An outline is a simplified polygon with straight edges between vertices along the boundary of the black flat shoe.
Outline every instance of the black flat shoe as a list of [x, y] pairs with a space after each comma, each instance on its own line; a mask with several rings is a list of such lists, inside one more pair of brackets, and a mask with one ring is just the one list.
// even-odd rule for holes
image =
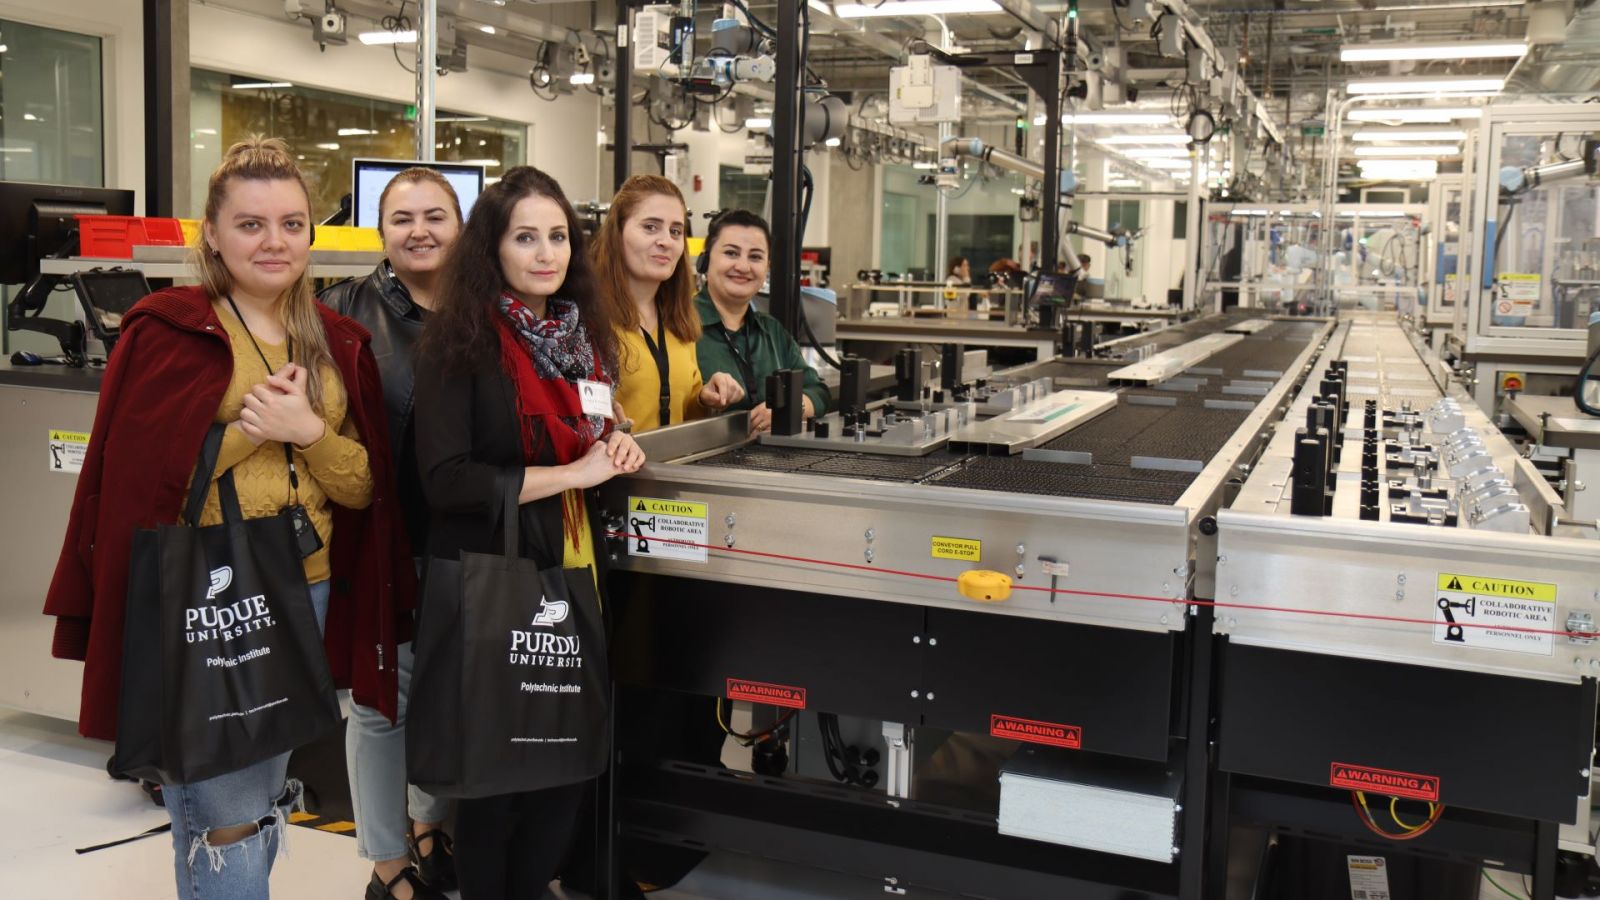
[[[457, 888], [457, 879], [453, 858], [453, 846], [449, 835], [440, 829], [433, 829], [418, 837], [410, 837], [411, 850], [418, 874], [425, 883], [439, 891], [451, 891]], [[420, 852], [420, 841], [432, 838], [433, 844], [426, 856]]]
[[396, 896], [391, 890], [403, 880], [411, 886], [413, 900], [449, 900], [446, 894], [430, 886], [419, 877], [416, 869], [408, 866], [386, 884], [374, 873], [365, 893], [366, 900], [396, 900]]

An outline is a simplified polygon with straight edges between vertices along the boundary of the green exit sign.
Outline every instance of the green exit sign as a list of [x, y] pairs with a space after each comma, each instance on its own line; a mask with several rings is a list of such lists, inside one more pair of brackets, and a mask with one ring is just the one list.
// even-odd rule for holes
[[405, 108], [404, 117], [407, 122], [415, 122], [417, 119], [417, 106], [408, 104]]
[[1303, 137], [1321, 137], [1325, 136], [1325, 128], [1321, 125], [1303, 125], [1301, 128], [1301, 133]]

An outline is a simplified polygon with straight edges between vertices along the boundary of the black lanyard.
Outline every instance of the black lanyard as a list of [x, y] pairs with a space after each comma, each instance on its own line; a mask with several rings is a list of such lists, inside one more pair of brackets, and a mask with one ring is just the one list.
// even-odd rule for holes
[[[249, 337], [252, 345], [256, 350], [269, 376], [272, 374], [271, 366], [248, 325], [242, 317], [230, 294], [226, 299], [235, 316]], [[300, 502], [298, 494], [298, 478], [292, 450], [285, 441], [282, 445], [287, 465], [293, 505], [299, 506]], [[286, 335], [288, 363], [293, 363], [293, 351], [292, 336]]]
[[[718, 324], [718, 327], [733, 356], [740, 371], [746, 393], [753, 396], [758, 389], [755, 377], [754, 367], [733, 337], [735, 333], [728, 330], [725, 325]], [[746, 333], [742, 328], [739, 334]]]
[[659, 412], [659, 426], [664, 427], [670, 424], [672, 404], [670, 382], [670, 362], [664, 335], [663, 323], [658, 310], [658, 321], [655, 339], [651, 337], [650, 333], [641, 326], [641, 332], [657, 367], [660, 381]]

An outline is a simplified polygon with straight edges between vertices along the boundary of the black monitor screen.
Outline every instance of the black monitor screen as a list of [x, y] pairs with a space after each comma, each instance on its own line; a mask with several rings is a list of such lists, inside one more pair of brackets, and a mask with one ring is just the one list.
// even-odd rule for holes
[[360, 158], [353, 162], [351, 226], [377, 229], [380, 225], [379, 203], [383, 191], [393, 177], [408, 168], [417, 167], [431, 168], [441, 173], [452, 186], [459, 201], [463, 218], [470, 217], [472, 207], [485, 185], [485, 167], [481, 164], [404, 161]]
[[77, 226], [77, 215], [96, 214], [130, 216], [134, 214], [134, 192], [130, 190], [95, 188], [23, 182], [0, 182], [0, 284], [24, 284], [39, 273], [39, 261], [60, 249]]
[[1063, 274], [1044, 274], [1039, 276], [1039, 283], [1034, 296], [1035, 301], [1042, 303], [1046, 302], [1069, 303], [1073, 301], [1073, 293], [1078, 279], [1075, 271]]
[[138, 301], [151, 292], [150, 285], [141, 271], [119, 270], [104, 271], [94, 270], [73, 275], [73, 282], [91, 328], [102, 340], [119, 332], [122, 318]]

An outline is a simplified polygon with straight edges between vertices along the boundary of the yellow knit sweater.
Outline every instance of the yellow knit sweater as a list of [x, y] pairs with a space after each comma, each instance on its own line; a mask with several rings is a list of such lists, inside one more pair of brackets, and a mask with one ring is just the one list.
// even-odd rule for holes
[[[348, 399], [336, 370], [325, 368], [322, 374], [323, 392], [322, 417], [328, 428], [320, 441], [303, 449], [294, 448], [295, 465], [299, 476], [299, 498], [322, 540], [324, 548], [303, 561], [306, 579], [313, 584], [330, 578], [329, 547], [333, 538], [330, 502], [354, 509], [365, 508], [372, 498], [372, 479], [366, 450], [347, 415]], [[230, 427], [225, 434], [216, 469], [217, 476], [231, 469], [243, 516], [254, 518], [274, 515], [293, 502], [282, 444], [269, 440], [256, 447], [239, 429]], [[214, 420], [219, 423], [234, 423], [239, 417], [246, 394], [270, 375], [244, 327], [224, 305], [217, 312], [231, 340], [234, 362], [232, 378]], [[275, 373], [288, 362], [286, 346], [255, 339]], [[212, 485], [199, 525], [215, 525], [222, 521], [216, 485]]]

